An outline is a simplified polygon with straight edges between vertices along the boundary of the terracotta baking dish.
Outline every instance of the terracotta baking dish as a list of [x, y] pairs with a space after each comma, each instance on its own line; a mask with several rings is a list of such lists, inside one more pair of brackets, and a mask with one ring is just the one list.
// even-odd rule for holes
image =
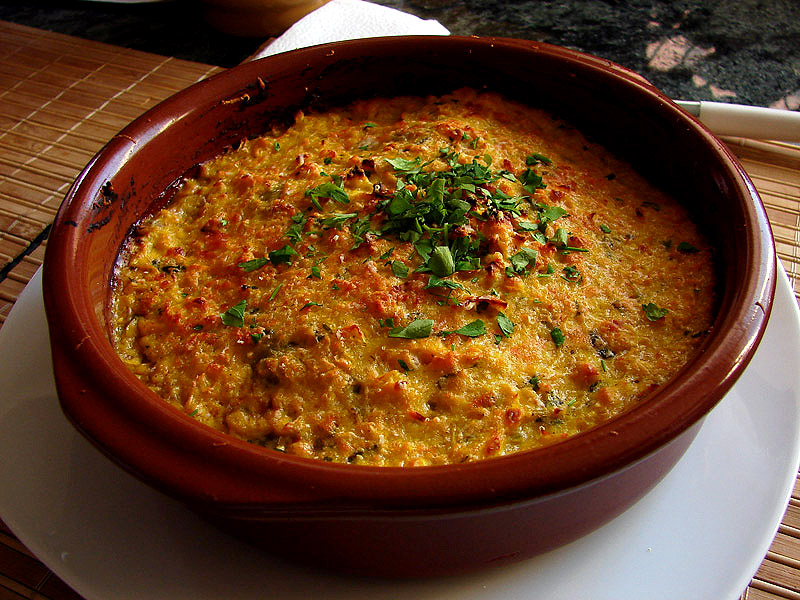
[[[640, 77], [607, 61], [557, 47], [525, 41], [448, 37], [413, 37], [353, 41], [306, 49], [239, 66], [183, 91], [153, 109], [115, 136], [78, 177], [60, 210], [48, 244], [44, 270], [44, 293], [58, 394], [65, 413], [82, 433], [123, 467], [226, 528], [284, 556], [365, 574], [403, 576], [453, 573], [509, 563], [572, 541], [620, 514], [656, 484], [679, 459], [696, 434], [703, 419], [743, 372], [759, 342], [771, 309], [776, 269], [772, 237], [761, 201], [735, 159], [717, 139]], [[717, 248], [719, 309], [712, 331], [694, 359], [673, 379], [627, 413], [595, 429], [549, 447], [471, 464], [403, 469], [341, 465], [288, 456], [239, 441], [207, 428], [160, 400], [126, 369], [111, 347], [105, 317], [112, 271], [122, 239], [168, 186], [196, 164], [292, 115], [299, 107], [334, 105], [373, 95], [445, 93], [461, 86], [486, 87], [556, 113], [634, 164], [640, 171], [683, 201]]]

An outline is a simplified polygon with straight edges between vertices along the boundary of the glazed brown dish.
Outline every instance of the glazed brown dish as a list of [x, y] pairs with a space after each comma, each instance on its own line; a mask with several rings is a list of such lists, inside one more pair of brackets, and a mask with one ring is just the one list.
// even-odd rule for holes
[[[362, 573], [392, 575], [425, 575], [457, 572], [511, 562], [571, 541], [619, 514], [656, 484], [683, 454], [706, 414], [735, 382], [757, 347], [771, 308], [776, 268], [772, 240], [762, 205], [738, 164], [721, 143], [641, 78], [608, 62], [559, 48], [521, 41], [453, 37], [365, 40], [303, 50], [238, 67], [184, 91], [147, 113], [113, 139], [78, 178], [58, 215], [45, 258], [44, 290], [59, 397], [66, 414], [85, 435], [120, 465], [231, 531], [287, 556]], [[514, 100], [548, 111], [579, 128], [592, 143], [600, 143], [681, 203], [714, 248], [716, 315], [696, 354], [676, 375], [623, 414], [599, 426], [549, 446], [467, 464], [406, 468], [333, 464], [265, 449], [209, 428], [159, 398], [130, 372], [113, 350], [106, 313], [117, 252], [133, 225], [170, 197], [161, 193], [199, 164], [242, 141], [288, 123], [301, 108], [320, 110], [379, 95], [443, 94], [463, 86], [496, 91]]]

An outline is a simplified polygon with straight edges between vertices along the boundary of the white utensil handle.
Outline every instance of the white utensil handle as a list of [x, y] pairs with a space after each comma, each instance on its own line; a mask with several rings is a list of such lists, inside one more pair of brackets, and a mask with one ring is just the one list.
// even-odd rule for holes
[[800, 112], [787, 110], [703, 101], [677, 101], [677, 104], [695, 116], [714, 133], [718, 135], [773, 140], [800, 142]]

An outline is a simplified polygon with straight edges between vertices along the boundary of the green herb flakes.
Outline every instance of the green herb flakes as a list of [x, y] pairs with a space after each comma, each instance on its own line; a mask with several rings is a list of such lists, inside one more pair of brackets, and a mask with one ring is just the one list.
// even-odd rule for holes
[[273, 290], [269, 297], [268, 301], [271, 302], [276, 296], [283, 285], [284, 284], [278, 284]]
[[310, 197], [315, 207], [322, 211], [322, 207], [319, 201], [320, 198], [327, 198], [343, 204], [349, 203], [349, 197], [342, 187], [334, 182], [327, 182], [305, 192], [305, 196]]
[[526, 275], [530, 267], [535, 266], [537, 255], [537, 251], [533, 249], [525, 247], [521, 247], [520, 250], [509, 258], [510, 266], [506, 270], [507, 275], [511, 276], [518, 275]]
[[403, 279], [408, 277], [409, 271], [408, 267], [400, 261], [396, 260], [390, 263], [393, 274], [397, 277]]
[[677, 246], [677, 251], [688, 254], [697, 253], [701, 251], [688, 242], [682, 241]]
[[430, 336], [432, 332], [433, 320], [429, 319], [420, 319], [413, 321], [404, 327], [397, 327], [388, 332], [389, 337], [408, 339], [415, 339], [426, 338]]
[[543, 163], [547, 165], [552, 165], [552, 160], [545, 156], [534, 152], [526, 157], [526, 165], [531, 166], [535, 165], [539, 163]]
[[472, 338], [479, 337], [486, 334], [487, 332], [485, 324], [482, 320], [478, 319], [465, 325], [454, 331], [442, 331], [439, 335], [443, 336], [443, 337], [454, 333], [457, 334]]
[[447, 246], [438, 246], [433, 249], [429, 259], [428, 264], [432, 272], [438, 277], [442, 278], [450, 275], [455, 272], [455, 264], [453, 256], [450, 250]]
[[263, 258], [257, 258], [240, 263], [239, 262], [237, 266], [242, 269], [246, 272], [251, 272], [256, 270], [262, 267], [270, 262], [269, 259]]
[[292, 257], [299, 255], [297, 251], [289, 245], [286, 245], [282, 248], [268, 253], [269, 261], [275, 266], [282, 264], [291, 264]]
[[515, 325], [503, 312], [499, 312], [497, 316], [497, 323], [504, 337], [508, 337], [514, 332]]
[[665, 308], [661, 308], [654, 303], [650, 302], [650, 303], [642, 305], [646, 318], [651, 321], [657, 321], [663, 318], [669, 311]]
[[331, 215], [323, 218], [317, 219], [317, 223], [321, 225], [326, 229], [341, 229], [345, 222], [358, 216], [358, 213], [332, 213]]
[[234, 327], [244, 327], [244, 314], [246, 307], [246, 300], [241, 300], [240, 302], [228, 309], [220, 315], [222, 323], [227, 326]]
[[559, 327], [555, 327], [551, 329], [550, 334], [552, 340], [557, 347], [561, 347], [565, 341], [565, 337], [562, 331]]
[[395, 327], [394, 321], [393, 318], [388, 318], [386, 319], [378, 319], [379, 326], [382, 328], [387, 328], [394, 329]]

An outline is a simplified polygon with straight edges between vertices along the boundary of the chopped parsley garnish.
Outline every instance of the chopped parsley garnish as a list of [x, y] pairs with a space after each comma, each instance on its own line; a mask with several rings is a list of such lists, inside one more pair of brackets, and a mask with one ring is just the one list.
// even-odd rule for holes
[[677, 250], [683, 253], [698, 253], [700, 250], [691, 244], [687, 242], [681, 241], [677, 246]]
[[482, 320], [478, 319], [465, 325], [454, 331], [442, 331], [439, 335], [443, 336], [443, 337], [454, 333], [472, 338], [479, 337], [486, 334], [487, 332], [485, 324]]
[[427, 319], [419, 319], [413, 321], [404, 327], [396, 327], [389, 331], [388, 336], [390, 337], [408, 339], [417, 339], [429, 337], [432, 332], [433, 320]]
[[303, 231], [307, 218], [303, 213], [299, 213], [291, 217], [293, 223], [287, 230], [284, 235], [284, 236], [288, 238], [294, 243], [299, 243], [302, 238]]
[[551, 241], [557, 248], [565, 248], [568, 244], [568, 231], [562, 228], [557, 228]]
[[584, 279], [575, 265], [570, 265], [563, 268], [564, 276], [563, 274], [562, 279], [571, 282], [580, 282]]
[[306, 196], [310, 197], [312, 202], [317, 209], [322, 210], [322, 207], [319, 201], [320, 198], [328, 198], [340, 203], [345, 204], [349, 203], [349, 197], [343, 188], [343, 180], [339, 177], [334, 177], [334, 182], [327, 182], [305, 192]]
[[606, 234], [611, 233], [611, 231], [610, 227], [604, 224], [601, 224], [600, 227], [601, 231]]
[[541, 273], [537, 275], [538, 277], [542, 278], [551, 277], [554, 272], [555, 272], [555, 268], [553, 267], [552, 263], [548, 263], [545, 273]]
[[263, 258], [258, 258], [250, 260], [239, 263], [237, 266], [242, 269], [246, 272], [251, 272], [260, 268], [270, 262], [269, 259]]
[[396, 171], [407, 174], [412, 174], [419, 173], [422, 167], [420, 158], [416, 157], [414, 160], [410, 160], [402, 158], [386, 159], [386, 160]]
[[499, 312], [497, 316], [497, 323], [504, 337], [508, 337], [514, 332], [515, 325], [503, 312]]
[[408, 267], [400, 261], [396, 260], [390, 263], [392, 271], [394, 275], [400, 278], [404, 278], [408, 277], [409, 271]]
[[327, 229], [341, 229], [345, 222], [350, 219], [357, 217], [357, 213], [332, 213], [330, 216], [318, 219], [317, 222]]
[[529, 267], [535, 266], [537, 255], [537, 251], [523, 246], [520, 250], [509, 258], [510, 266], [506, 268], [506, 274], [511, 277], [518, 275], [525, 275], [529, 272]]
[[410, 371], [410, 369], [407, 363], [402, 359], [398, 358], [398, 363], [402, 369], [406, 372]]
[[370, 220], [368, 217], [364, 217], [350, 223], [349, 228], [353, 237], [354, 241], [353, 249], [357, 248], [366, 241], [366, 235], [369, 233], [373, 233], [370, 228]]
[[[439, 281], [461, 271], [472, 271], [480, 268], [480, 259], [488, 253], [485, 237], [478, 232], [464, 229], [471, 218], [484, 221], [505, 212], [516, 218], [533, 209], [540, 222], [522, 220], [517, 224], [520, 230], [541, 233], [549, 223], [567, 214], [565, 209], [535, 202], [528, 196], [510, 196], [493, 185], [501, 176], [516, 182], [518, 179], [508, 172], [494, 172], [490, 167], [493, 159], [488, 155], [473, 158], [470, 163], [461, 163], [459, 153], [443, 147], [439, 156], [451, 168], [440, 171], [427, 171], [420, 157], [409, 159], [401, 157], [385, 159], [398, 177], [397, 188], [391, 196], [387, 196], [379, 206], [386, 219], [379, 232], [383, 237], [392, 236], [413, 244], [423, 263], [414, 272], [431, 274], [438, 279], [432, 279], [428, 287], [437, 287]], [[511, 258], [511, 266], [507, 272], [510, 277], [522, 274], [535, 263], [535, 249], [523, 248]], [[518, 181], [531, 194], [544, 187], [541, 176], [529, 167]], [[545, 161], [533, 154], [537, 164]], [[546, 243], [542, 236], [539, 241]]]
[[455, 281], [440, 278], [434, 275], [430, 275], [428, 282], [425, 289], [437, 288], [438, 287], [445, 288], [453, 290], [458, 289], [465, 289], [463, 285]]
[[311, 301], [302, 306], [300, 310], [302, 311], [310, 307], [315, 306], [322, 306], [322, 304], [317, 302], [316, 302]]
[[664, 317], [669, 311], [665, 308], [661, 308], [654, 303], [651, 302], [647, 304], [642, 304], [642, 307], [645, 313], [646, 318], [651, 321], [656, 321]]
[[269, 260], [274, 266], [281, 264], [291, 264], [292, 257], [299, 255], [297, 251], [289, 245], [285, 245], [282, 249], [268, 252]]
[[547, 186], [543, 182], [543, 178], [532, 169], [527, 169], [520, 175], [519, 180], [522, 184], [525, 190], [532, 194], [539, 189], [543, 189]]
[[543, 163], [547, 165], [552, 165], [552, 160], [545, 156], [534, 152], [526, 157], [526, 165], [531, 166], [535, 165], [539, 163]]
[[276, 296], [279, 291], [283, 285], [282, 283], [276, 286], [269, 297], [268, 301], [272, 301]]
[[[454, 291], [467, 289], [451, 276], [461, 272], [478, 271], [482, 266], [481, 261], [490, 251], [491, 246], [479, 227], [470, 227], [470, 221], [486, 222], [511, 218], [516, 221], [515, 230], [530, 233], [534, 241], [542, 244], [553, 243], [564, 253], [587, 250], [568, 246], [569, 236], [565, 228], [556, 228], [552, 239], [547, 239], [549, 224], [568, 214], [566, 209], [535, 201], [533, 195], [546, 186], [536, 166], [553, 164], [547, 157], [534, 153], [526, 157], [526, 169], [517, 177], [507, 170], [492, 171], [492, 155], [475, 156], [467, 163], [457, 150], [441, 147], [438, 158], [448, 166], [442, 170], [426, 169], [435, 159], [425, 162], [418, 156], [412, 158], [398, 157], [385, 159], [397, 178], [395, 190], [388, 190], [381, 184], [376, 184], [375, 193], [379, 200], [375, 211], [369, 214], [331, 212], [316, 217], [316, 223], [326, 229], [349, 229], [353, 239], [352, 249], [357, 249], [371, 237], [394, 238], [413, 246], [419, 259], [415, 272], [430, 275], [425, 289], [444, 288], [446, 295], [438, 294], [443, 303], [460, 304], [450, 298]], [[322, 211], [320, 199], [328, 198], [341, 203], [349, 202], [343, 177], [321, 173], [332, 180], [305, 191], [315, 208]], [[537, 249], [523, 246], [507, 259], [507, 277], [526, 276], [536, 267]], [[416, 260], [412, 255], [405, 261], [390, 260], [392, 247], [380, 257], [398, 278], [405, 279], [410, 275], [408, 260]], [[301, 242], [308, 219], [304, 213], [292, 216], [292, 224], [285, 234], [294, 245]], [[290, 264], [298, 253], [290, 244], [268, 254], [273, 265]], [[499, 188], [495, 183], [502, 178], [522, 186], [528, 195], [513, 196]], [[414, 337], [425, 330], [413, 324], [403, 328], [394, 328], [393, 337]], [[506, 338], [513, 330], [513, 323], [503, 315], [499, 320], [501, 332]], [[257, 268], [266, 263], [264, 258], [256, 261], [241, 268]], [[311, 269], [311, 278], [321, 277], [316, 263]], [[566, 278], [578, 280], [579, 274], [566, 270]], [[545, 276], [554, 273], [551, 264]], [[375, 260], [371, 255], [364, 260]]]
[[455, 262], [450, 248], [446, 246], [436, 246], [433, 250], [428, 259], [428, 265], [433, 274], [441, 278], [449, 276], [455, 272]]
[[246, 300], [241, 300], [240, 302], [228, 309], [220, 315], [222, 323], [227, 326], [236, 327], [244, 327], [244, 313], [246, 306]]
[[550, 334], [552, 340], [557, 347], [561, 347], [565, 341], [565, 337], [562, 331], [559, 327], [555, 327], [551, 329]]

